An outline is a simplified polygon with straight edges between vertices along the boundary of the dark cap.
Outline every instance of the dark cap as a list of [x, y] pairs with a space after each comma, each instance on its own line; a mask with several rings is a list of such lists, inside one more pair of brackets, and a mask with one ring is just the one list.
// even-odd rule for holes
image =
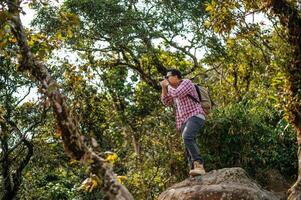
[[167, 73], [165, 77], [168, 78], [170, 76], [176, 76], [181, 79], [182, 77], [182, 75], [180, 71], [176, 69], [171, 69], [167, 70]]

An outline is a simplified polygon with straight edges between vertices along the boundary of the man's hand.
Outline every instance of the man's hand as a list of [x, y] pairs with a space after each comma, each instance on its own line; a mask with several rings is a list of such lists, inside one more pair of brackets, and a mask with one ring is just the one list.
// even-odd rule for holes
[[161, 87], [165, 87], [166, 88], [169, 84], [168, 80], [166, 79], [164, 79], [164, 80], [160, 82]]

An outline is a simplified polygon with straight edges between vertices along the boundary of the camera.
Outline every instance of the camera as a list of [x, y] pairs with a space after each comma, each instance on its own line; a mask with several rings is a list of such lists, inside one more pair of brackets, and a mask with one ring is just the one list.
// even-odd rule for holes
[[160, 82], [168, 78], [165, 76], [161, 77], [159, 80]]

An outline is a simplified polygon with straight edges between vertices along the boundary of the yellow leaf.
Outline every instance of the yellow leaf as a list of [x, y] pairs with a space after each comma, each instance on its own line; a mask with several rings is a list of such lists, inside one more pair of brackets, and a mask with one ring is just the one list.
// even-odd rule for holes
[[123, 180], [127, 180], [128, 178], [125, 176], [117, 176], [117, 181], [122, 184]]
[[206, 20], [204, 24], [205, 27], [208, 28], [211, 26], [211, 22], [207, 20]]
[[233, 39], [229, 39], [228, 38], [227, 43], [229, 46], [230, 47], [234, 46], [234, 40]]
[[62, 34], [59, 30], [59, 33], [58, 31], [56, 35], [57, 39], [62, 40], [63, 38]]
[[118, 157], [119, 156], [115, 153], [113, 153], [109, 155], [106, 159], [106, 161], [110, 162], [111, 163], [115, 163], [117, 161]]
[[98, 184], [96, 180], [92, 178], [91, 181], [91, 185], [89, 189], [89, 192], [92, 192], [94, 188], [96, 188]]
[[74, 159], [71, 159], [69, 163], [71, 165], [76, 164], [78, 161]]
[[28, 39], [28, 44], [31, 48], [34, 44], [34, 40], [30, 39], [29, 41]]
[[70, 38], [73, 36], [73, 33], [70, 27], [68, 27], [67, 32], [67, 37]]
[[77, 189], [82, 190], [83, 190], [87, 192], [91, 192], [97, 187], [99, 182], [100, 182], [99, 178], [95, 175], [94, 174], [90, 174], [90, 177], [86, 179], [82, 182], [80, 187]]
[[210, 4], [208, 4], [205, 10], [208, 12], [214, 11], [213, 10], [213, 6]]
[[214, 29], [214, 32], [218, 33], [220, 29], [218, 27], [214, 27], [213, 31]]
[[16, 43], [17, 42], [16, 38], [11, 38], [8, 40], [12, 43]]

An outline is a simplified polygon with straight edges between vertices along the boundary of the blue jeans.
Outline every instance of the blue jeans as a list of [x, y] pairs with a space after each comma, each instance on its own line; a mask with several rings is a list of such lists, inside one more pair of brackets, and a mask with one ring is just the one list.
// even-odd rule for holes
[[195, 116], [193, 116], [187, 120], [181, 127], [181, 131], [183, 140], [184, 142], [187, 159], [191, 169], [195, 168], [194, 167], [193, 163], [194, 161], [198, 161], [202, 164], [204, 164], [204, 162], [200, 154], [199, 148], [198, 148], [196, 140], [197, 136], [199, 133], [205, 122], [205, 120]]

